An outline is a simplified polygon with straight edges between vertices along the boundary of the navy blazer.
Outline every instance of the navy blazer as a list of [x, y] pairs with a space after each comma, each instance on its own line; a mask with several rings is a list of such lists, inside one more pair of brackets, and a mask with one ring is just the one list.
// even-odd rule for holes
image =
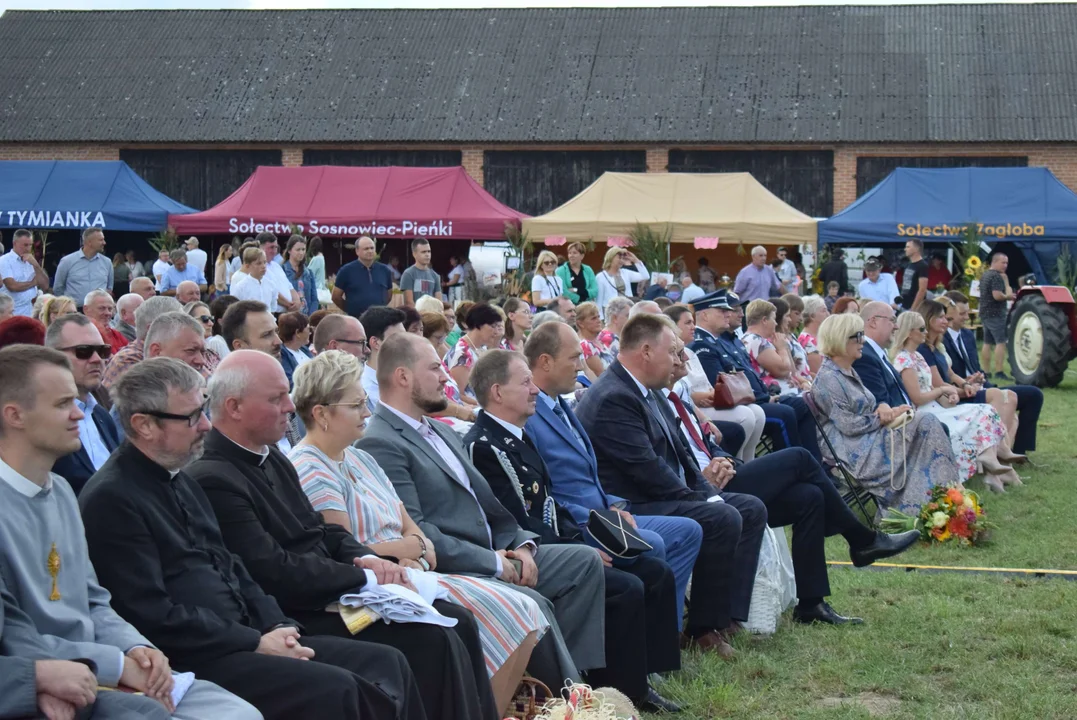
[[905, 390], [904, 385], [893, 366], [885, 363], [880, 359], [872, 347], [865, 343], [861, 357], [853, 362], [853, 368], [859, 376], [866, 389], [875, 397], [878, 403], [884, 403], [892, 407], [896, 407], [906, 404], [912, 404]]
[[[634, 381], [618, 360], [608, 368], [585, 394], [577, 407], [577, 416], [592, 441], [598, 464], [599, 477], [604, 488], [634, 503], [645, 502], [690, 500], [705, 501], [713, 494], [684, 443], [680, 441], [680, 434], [676, 419], [660, 396], [657, 404], [671, 433], [669, 438], [645, 401]], [[682, 481], [677, 468], [683, 469], [684, 477]]]
[[970, 329], [964, 328], [959, 332], [963, 348], [968, 357], [968, 363], [960, 354], [956, 345], [949, 332], [944, 333], [943, 339], [946, 350], [950, 357], [953, 372], [963, 378], [981, 371], [975, 337]]
[[[288, 380], [290, 389], [293, 387], [293, 375], [299, 364], [289, 351], [290, 350], [282, 345], [280, 349], [280, 361]], [[310, 351], [305, 346], [300, 348], [301, 352], [311, 358], [314, 358]]]
[[583, 527], [587, 525], [590, 509], [607, 509], [615, 505], [621, 506], [627, 503], [623, 498], [607, 493], [600, 482], [597, 459], [586, 430], [564, 400], [558, 397], [554, 398], [583, 440], [582, 447], [570, 430], [558, 417], [542, 398], [536, 400], [536, 413], [526, 422], [525, 429], [549, 469], [552, 480], [552, 493], [558, 505], [568, 510], [577, 524]]
[[[51, 471], [65, 478], [77, 496], [91, 476], [97, 472], [90, 460], [89, 455], [83, 446], [77, 451], [57, 459]], [[115, 423], [107, 410], [99, 404], [94, 407], [91, 415], [102, 441], [110, 453], [120, 445], [120, 435]]]

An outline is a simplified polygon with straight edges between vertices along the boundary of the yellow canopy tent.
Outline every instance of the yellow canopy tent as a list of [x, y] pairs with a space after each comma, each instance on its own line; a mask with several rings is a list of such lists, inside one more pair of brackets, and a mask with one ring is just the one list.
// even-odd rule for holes
[[817, 221], [783, 202], [747, 173], [628, 173], [606, 172], [594, 183], [568, 202], [545, 215], [524, 219], [521, 225], [533, 242], [557, 245], [572, 241], [621, 242], [639, 221], [660, 232], [672, 227], [672, 243], [695, 243], [697, 247], [714, 247], [718, 244], [779, 245], [816, 244]]

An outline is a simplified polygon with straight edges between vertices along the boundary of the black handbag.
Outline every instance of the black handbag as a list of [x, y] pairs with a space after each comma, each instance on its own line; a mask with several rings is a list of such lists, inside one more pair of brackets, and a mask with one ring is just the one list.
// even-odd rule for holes
[[592, 509], [589, 514], [588, 531], [601, 548], [613, 556], [628, 559], [634, 558], [651, 549], [651, 545], [642, 539], [635, 528], [628, 523], [621, 514], [612, 510], [596, 510]]

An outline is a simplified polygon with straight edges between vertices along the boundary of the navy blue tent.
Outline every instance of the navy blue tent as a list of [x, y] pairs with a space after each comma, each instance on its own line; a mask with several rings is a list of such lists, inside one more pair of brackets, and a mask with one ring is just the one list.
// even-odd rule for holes
[[155, 232], [166, 228], [168, 215], [191, 213], [196, 211], [171, 199], [150, 186], [123, 161], [1, 161], [0, 166], [0, 227], [38, 229], [83, 229], [92, 225], [115, 231]]
[[818, 224], [819, 243], [855, 243], [868, 246], [904, 242], [910, 238], [918, 238], [925, 242], [959, 242], [969, 224], [975, 223], [988, 246], [1007, 241], [1022, 250], [1031, 268], [1042, 281], [1053, 278], [1062, 243], [1077, 242], [1077, 195], [1062, 183], [1045, 167], [1017, 168], [897, 169], [874, 188], [843, 211]]

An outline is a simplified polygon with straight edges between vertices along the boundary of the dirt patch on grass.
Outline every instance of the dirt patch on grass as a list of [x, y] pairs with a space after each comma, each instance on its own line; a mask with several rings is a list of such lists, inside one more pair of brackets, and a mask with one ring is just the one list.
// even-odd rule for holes
[[848, 697], [829, 697], [823, 698], [817, 702], [817, 706], [828, 709], [835, 709], [845, 707], [862, 707], [871, 717], [880, 717], [892, 714], [899, 710], [901, 702], [896, 698], [871, 692], [863, 692], [854, 696]]

